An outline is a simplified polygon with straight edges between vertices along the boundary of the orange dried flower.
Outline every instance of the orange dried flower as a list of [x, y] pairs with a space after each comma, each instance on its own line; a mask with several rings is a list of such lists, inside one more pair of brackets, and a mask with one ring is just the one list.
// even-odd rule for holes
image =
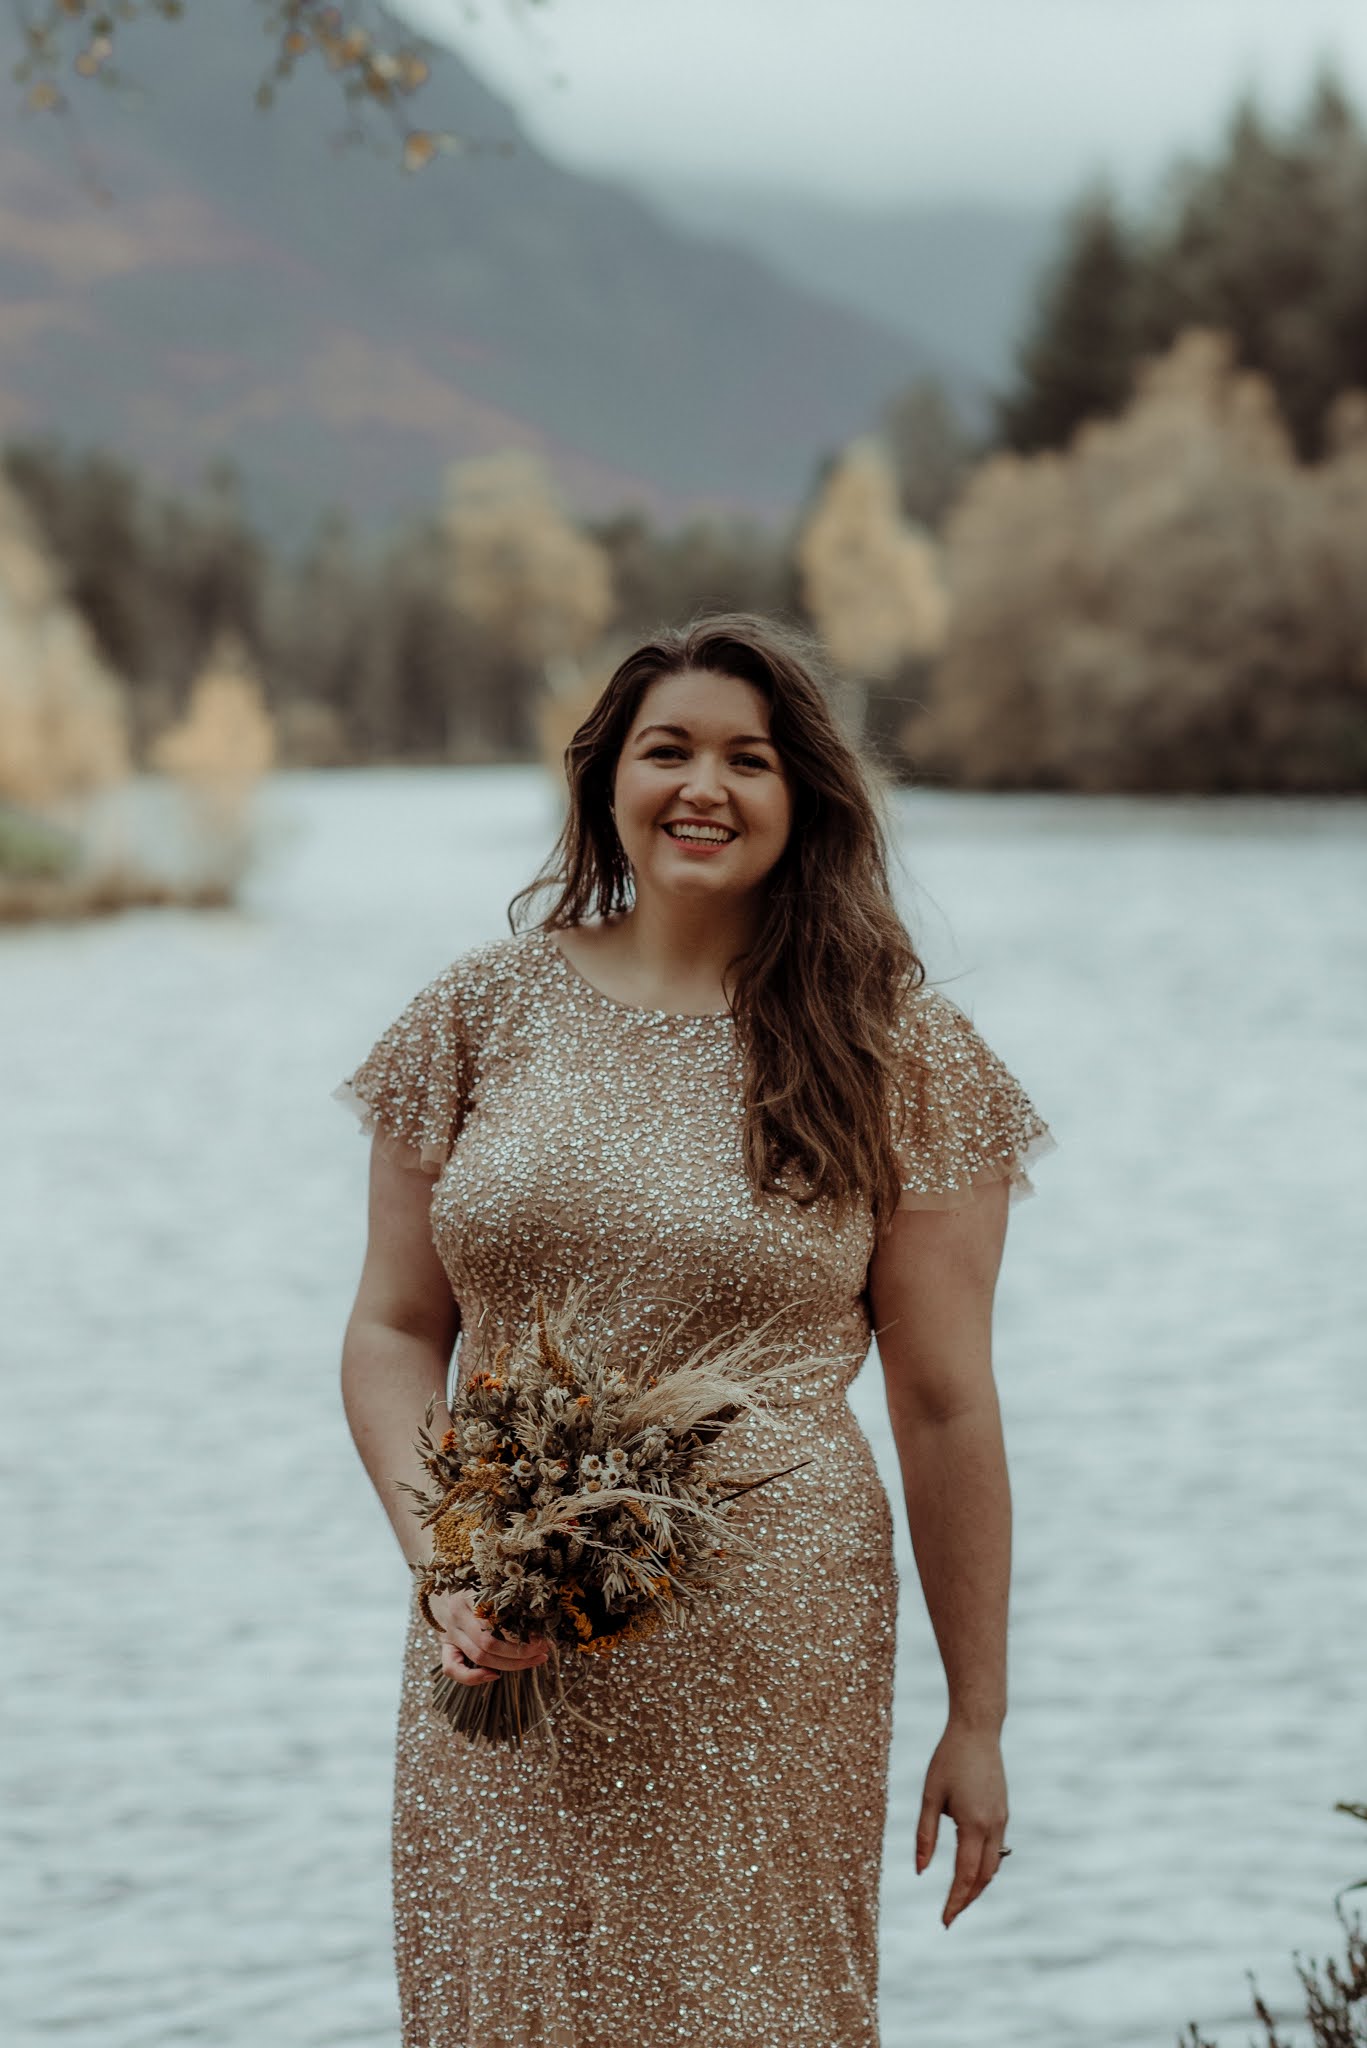
[[570, 1621], [580, 1639], [581, 1646], [592, 1639], [592, 1625], [579, 1606], [576, 1597], [583, 1591], [577, 1580], [569, 1580], [560, 1590], [558, 1603], [562, 1611]]

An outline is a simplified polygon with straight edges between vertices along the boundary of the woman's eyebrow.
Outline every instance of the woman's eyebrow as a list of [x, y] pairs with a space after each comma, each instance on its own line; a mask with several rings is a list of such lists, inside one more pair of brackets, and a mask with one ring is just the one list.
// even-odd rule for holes
[[[656, 724], [642, 729], [636, 736], [638, 741], [642, 740], [652, 733], [665, 733], [675, 737], [686, 739], [691, 737], [689, 730], [682, 726], [666, 724]], [[727, 744], [734, 745], [752, 745], [757, 744], [773, 748], [774, 742], [767, 736], [742, 734], [733, 736]]]

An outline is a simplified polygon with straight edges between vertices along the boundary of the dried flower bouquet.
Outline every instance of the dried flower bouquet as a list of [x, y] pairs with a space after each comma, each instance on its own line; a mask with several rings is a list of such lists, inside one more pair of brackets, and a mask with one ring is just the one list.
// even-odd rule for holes
[[727, 1513], [729, 1502], [784, 1473], [741, 1481], [721, 1474], [717, 1458], [733, 1425], [764, 1406], [765, 1396], [811, 1361], [778, 1362], [764, 1331], [716, 1340], [670, 1366], [671, 1335], [661, 1338], [641, 1364], [624, 1368], [585, 1325], [581, 1292], [550, 1312], [539, 1296], [527, 1328], [455, 1392], [450, 1429], [434, 1441], [432, 1402], [417, 1447], [434, 1486], [430, 1494], [405, 1485], [434, 1541], [431, 1561], [416, 1567], [420, 1607], [433, 1627], [432, 1596], [465, 1590], [485, 1622], [515, 1642], [544, 1635], [551, 1651], [545, 1666], [501, 1674], [496, 1682], [463, 1687], [434, 1667], [433, 1701], [455, 1730], [475, 1742], [518, 1745], [564, 1704], [576, 1660], [646, 1636], [708, 1594], [731, 1585], [755, 1546]]

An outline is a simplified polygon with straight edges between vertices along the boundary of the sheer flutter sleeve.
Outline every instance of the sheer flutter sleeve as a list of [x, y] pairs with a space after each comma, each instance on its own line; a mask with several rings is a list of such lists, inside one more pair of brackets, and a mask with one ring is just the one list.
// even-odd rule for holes
[[957, 1006], [938, 992], [918, 990], [908, 997], [899, 1025], [901, 1102], [895, 1105], [896, 1143], [903, 1187], [900, 1207], [953, 1208], [972, 1202], [978, 1188], [1007, 1177], [1013, 1203], [1035, 1192], [1028, 1170], [1056, 1146], [1055, 1138], [1018, 1082]]
[[446, 1163], [464, 1120], [471, 1080], [471, 1052], [461, 1007], [458, 965], [446, 970], [417, 994], [379, 1038], [359, 1067], [333, 1090], [333, 1096], [356, 1114], [365, 1133], [376, 1133], [401, 1163], [436, 1175]]

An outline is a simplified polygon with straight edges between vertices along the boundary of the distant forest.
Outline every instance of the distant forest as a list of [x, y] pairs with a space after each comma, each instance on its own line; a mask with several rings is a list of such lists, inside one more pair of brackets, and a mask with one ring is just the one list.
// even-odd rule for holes
[[[1128, 216], [1107, 193], [1089, 193], [1067, 220], [989, 437], [971, 441], [937, 388], [920, 381], [889, 406], [876, 431], [907, 522], [933, 550], [949, 616], [944, 635], [875, 670], [871, 727], [903, 772], [953, 786], [1360, 791], [1367, 788], [1367, 458], [1367, 135], [1342, 87], [1325, 77], [1300, 115], [1281, 127], [1245, 104], [1210, 161], [1179, 166], [1143, 212]], [[459, 540], [446, 507], [377, 545], [359, 541], [336, 509], [293, 556], [269, 548], [245, 517], [233, 471], [221, 466], [192, 497], [165, 495], [107, 456], [34, 441], [10, 444], [3, 463], [106, 661], [125, 681], [141, 746], [181, 712], [193, 677], [224, 632], [240, 640], [262, 680], [286, 762], [518, 759], [535, 751], [552, 644], [533, 644], [493, 607], [463, 598]], [[812, 492], [785, 532], [714, 518], [663, 532], [633, 509], [577, 529], [607, 573], [598, 637], [582, 658], [589, 670], [660, 621], [722, 606], [788, 613], [822, 627], [799, 564], [800, 538], [842, 455], [814, 458]]]

